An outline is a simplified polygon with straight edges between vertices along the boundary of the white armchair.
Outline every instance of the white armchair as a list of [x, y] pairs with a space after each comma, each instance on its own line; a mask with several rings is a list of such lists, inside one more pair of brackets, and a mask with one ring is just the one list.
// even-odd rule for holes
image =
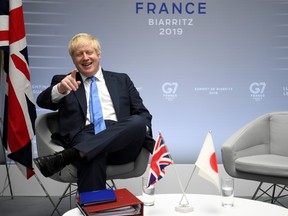
[[[221, 149], [222, 153], [222, 159], [224, 167], [227, 173], [233, 177], [243, 179], [259, 181], [260, 183], [253, 196], [252, 199], [258, 199], [257, 194], [260, 190], [264, 194], [268, 195], [268, 190], [272, 189], [271, 200], [272, 203], [279, 202], [279, 198], [283, 196], [283, 192], [287, 191], [286, 187], [288, 184], [288, 112], [274, 112], [265, 114], [255, 119], [247, 124], [236, 132], [223, 144]], [[264, 183], [270, 183], [273, 185], [266, 190], [263, 190], [261, 187]], [[280, 187], [280, 191], [277, 196], [275, 192], [276, 187]]]
[[[38, 156], [43, 156], [53, 154], [60, 151], [64, 149], [63, 147], [56, 144], [52, 142], [51, 137], [52, 133], [58, 130], [57, 118], [58, 114], [57, 112], [50, 112], [37, 117], [35, 124], [36, 132], [36, 137]], [[122, 165], [108, 165], [106, 170], [107, 180], [111, 180], [112, 184], [113, 185], [110, 187], [117, 188], [113, 180], [116, 179], [124, 179], [141, 176], [146, 170], [149, 160], [150, 154], [148, 150], [143, 147], [140, 153], [134, 162], [127, 163]], [[59, 172], [50, 177], [55, 180], [60, 182], [69, 183], [69, 184], [53, 211], [52, 214], [56, 211], [58, 206], [63, 198], [67, 196], [67, 192], [70, 187], [71, 190], [71, 184], [77, 182], [77, 171], [76, 167], [72, 165], [68, 165], [63, 169]]]

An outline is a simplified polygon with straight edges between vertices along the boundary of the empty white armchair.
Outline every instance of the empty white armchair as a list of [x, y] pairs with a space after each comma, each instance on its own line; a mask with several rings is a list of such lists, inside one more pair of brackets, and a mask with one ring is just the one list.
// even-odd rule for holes
[[[262, 115], [250, 122], [236, 132], [223, 144], [221, 149], [222, 153], [222, 159], [224, 167], [227, 173], [233, 177], [243, 179], [259, 181], [260, 183], [253, 196], [252, 199], [257, 199], [264, 194], [269, 196], [272, 203], [279, 202], [279, 198], [283, 196], [283, 192], [287, 191], [286, 187], [288, 184], [288, 112], [273, 112]], [[270, 183], [273, 185], [265, 190], [261, 187], [265, 183]], [[275, 195], [276, 187], [280, 187], [280, 192]], [[257, 193], [261, 191], [263, 193], [257, 198]], [[268, 194], [268, 190], [272, 189], [272, 193]]]

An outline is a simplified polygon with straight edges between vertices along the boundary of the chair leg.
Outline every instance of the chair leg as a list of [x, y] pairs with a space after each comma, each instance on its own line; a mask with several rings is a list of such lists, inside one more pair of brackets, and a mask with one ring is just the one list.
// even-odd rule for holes
[[280, 188], [281, 188], [281, 190], [278, 194], [278, 195], [274, 197], [273, 204], [277, 204], [277, 203], [282, 206], [285, 207], [287, 207], [278, 200], [281, 198], [283, 198], [288, 196], [288, 193], [283, 195], [281, 194], [285, 191], [288, 192], [287, 186], [283, 185], [285, 186], [276, 185]]
[[276, 186], [278, 185], [274, 184], [273, 187], [272, 195], [271, 198], [271, 202], [272, 204], [275, 203], [275, 196]]
[[[76, 193], [77, 190], [75, 189], [76, 190], [71, 190], [71, 188], [73, 184], [74, 183], [69, 183], [65, 190], [64, 191], [62, 195], [59, 199], [59, 200], [54, 209], [52, 213], [51, 212], [51, 216], [53, 216], [53, 215], [56, 210], [58, 211], [58, 207], [63, 199], [68, 196], [70, 197], [70, 210], [72, 206], [71, 202], [72, 204], [72, 201], [71, 196]], [[67, 194], [68, 189], [69, 191]]]
[[[285, 185], [283, 186], [275, 184], [270, 185], [267, 189], [265, 189], [261, 186], [263, 186], [263, 182], [260, 182], [260, 183], [257, 188], [253, 196], [252, 197], [253, 200], [257, 200], [265, 195], [269, 196], [268, 197], [268, 199], [261, 201], [268, 202], [269, 202], [273, 204], [278, 204], [284, 207], [285, 207], [279, 200], [280, 198], [287, 197], [288, 195], [288, 194], [283, 195], [281, 194], [285, 191], [287, 192], [288, 190], [286, 186]], [[279, 193], [277, 195], [277, 188], [279, 188], [281, 189]], [[261, 191], [262, 193], [257, 196], [257, 194]]]
[[60, 216], [60, 214], [57, 208], [49, 194], [44, 186], [40, 180], [36, 173], [34, 175], [37, 180], [44, 191], [46, 195], [49, 199], [54, 208], [53, 214], [55, 211], [55, 209], [58, 214]]
[[109, 182], [107, 180], [106, 183], [107, 188], [113, 189], [113, 190], [117, 189], [116, 185], [113, 179], [110, 180], [111, 184], [107, 183]]
[[[269, 189], [265, 189], [261, 186], [263, 186], [263, 182], [261, 182], [258, 186], [252, 198], [253, 200], [257, 200], [265, 195], [266, 195], [271, 199], [265, 200], [265, 202], [270, 201], [271, 201], [272, 204], [275, 196], [275, 184], [270, 185], [268, 188]], [[263, 192], [256, 197], [256, 195], [257, 195], [259, 191]], [[271, 189], [272, 187], [272, 193], [270, 194], [269, 192]]]
[[264, 182], [260, 182], [260, 183], [257, 188], [255, 192], [254, 193], [253, 197], [252, 195], [252, 200], [256, 200], [260, 197], [256, 198], [256, 196], [257, 194], [263, 183]]
[[114, 189], [117, 189], [116, 185], [113, 179], [111, 181]]

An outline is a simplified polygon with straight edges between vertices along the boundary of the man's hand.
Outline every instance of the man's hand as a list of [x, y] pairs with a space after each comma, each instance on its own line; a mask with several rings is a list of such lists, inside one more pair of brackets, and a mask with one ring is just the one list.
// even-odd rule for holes
[[59, 93], [64, 94], [68, 92], [69, 91], [76, 91], [79, 87], [81, 83], [81, 81], [76, 81], [76, 76], [77, 70], [73, 70], [72, 72], [63, 79], [61, 81], [57, 86]]

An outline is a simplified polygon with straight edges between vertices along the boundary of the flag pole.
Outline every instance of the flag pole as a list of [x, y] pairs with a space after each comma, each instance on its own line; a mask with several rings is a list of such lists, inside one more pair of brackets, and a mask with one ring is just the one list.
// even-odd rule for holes
[[[188, 200], [182, 184], [180, 178], [176, 169], [173, 163], [172, 166], [176, 174], [178, 182], [180, 186], [182, 193], [182, 197], [180, 203], [179, 201], [179, 206], [177, 206], [175, 207], [175, 211], [179, 212], [184, 213], [192, 212], [194, 210], [193, 207], [191, 207]], [[182, 201], [185, 196], [186, 203], [184, 204], [183, 205]], [[170, 158], [173, 162], [173, 160], [170, 154], [169, 155]]]
[[[196, 165], [195, 164], [192, 172], [190, 176], [184, 191], [186, 194], [186, 191], [192, 178], [192, 176], [193, 176], [196, 169]], [[180, 205], [181, 204], [184, 197], [184, 195], [182, 195], [182, 197], [180, 201]]]

